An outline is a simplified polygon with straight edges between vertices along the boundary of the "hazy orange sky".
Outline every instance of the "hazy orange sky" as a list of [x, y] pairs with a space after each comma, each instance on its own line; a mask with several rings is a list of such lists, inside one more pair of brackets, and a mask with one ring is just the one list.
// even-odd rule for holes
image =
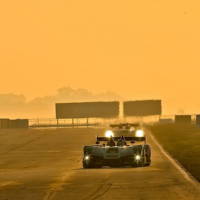
[[111, 0], [91, 1], [81, 0], [7, 0], [0, 2], [0, 64], [1, 68], [0, 87], [0, 93], [11, 93], [23, 94], [30, 99], [39, 96], [49, 95], [55, 92], [57, 88], [65, 86], [86, 88], [93, 92], [102, 92], [108, 90], [115, 92], [127, 99], [160, 98], [176, 109], [183, 108], [189, 111], [200, 109], [200, 86], [199, 82], [200, 70], [200, 0], [131, 0], [125, 1]]

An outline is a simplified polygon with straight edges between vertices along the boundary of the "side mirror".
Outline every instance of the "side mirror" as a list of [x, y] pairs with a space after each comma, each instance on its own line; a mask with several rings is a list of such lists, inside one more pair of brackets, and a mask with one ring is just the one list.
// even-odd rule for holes
[[100, 144], [100, 142], [98, 141], [96, 141], [96, 144]]

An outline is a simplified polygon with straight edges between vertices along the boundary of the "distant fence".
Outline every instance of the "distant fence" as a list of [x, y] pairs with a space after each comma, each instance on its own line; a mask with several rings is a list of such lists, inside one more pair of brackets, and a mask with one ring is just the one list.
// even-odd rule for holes
[[56, 127], [60, 128], [65, 127], [95, 127], [111, 123], [116, 122], [116, 120], [115, 118], [107, 119], [100, 119], [96, 118], [84, 119], [80, 118], [72, 119], [58, 119], [60, 120], [53, 118], [42, 118], [44, 119], [38, 118], [40, 119], [30, 119], [29, 122], [29, 127], [34, 128], [45, 128], [49, 127], [51, 128]]
[[[15, 128], [29, 128], [27, 127], [34, 128], [48, 128], [79, 127], [96, 127], [108, 125], [112, 123], [126, 122], [130, 122], [157, 123], [166, 124], [173, 123], [180, 123], [180, 121], [178, 122], [175, 119], [177, 115], [164, 115], [162, 116], [141, 117], [127, 117], [119, 119], [118, 118], [106, 119], [90, 118], [92, 119], [58, 119], [60, 120], [53, 118], [44, 118], [32, 119], [26, 120], [26, 121], [25, 125], [21, 120], [21, 125], [19, 125], [20, 120], [0, 119], [0, 129]], [[200, 126], [200, 115], [196, 115], [195, 114], [191, 115], [188, 116], [191, 116], [191, 122], [190, 120], [185, 122], [185, 120], [184, 119], [181, 123], [187, 123], [187, 124], [191, 123]], [[185, 115], [180, 115], [184, 118]], [[18, 125], [15, 124], [18, 122]]]

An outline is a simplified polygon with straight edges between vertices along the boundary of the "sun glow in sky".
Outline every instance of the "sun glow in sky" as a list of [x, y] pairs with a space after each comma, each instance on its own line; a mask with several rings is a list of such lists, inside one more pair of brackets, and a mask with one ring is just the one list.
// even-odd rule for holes
[[200, 86], [199, 82], [200, 70], [200, 0], [141, 0], [137, 1], [129, 0], [125, 1], [111, 0], [92, 1], [84, 0], [7, 0], [0, 2], [0, 66], [1, 70], [0, 77], [0, 93], [6, 93], [11, 92], [26, 95], [29, 99], [39, 96], [49, 95], [55, 92], [57, 88], [65, 86], [86, 88], [93, 92], [100, 92], [108, 90], [115, 92], [127, 99], [155, 99], [160, 98], [168, 104], [168, 109], [176, 111], [181, 108], [185, 109], [189, 112], [196, 110], [200, 113]]

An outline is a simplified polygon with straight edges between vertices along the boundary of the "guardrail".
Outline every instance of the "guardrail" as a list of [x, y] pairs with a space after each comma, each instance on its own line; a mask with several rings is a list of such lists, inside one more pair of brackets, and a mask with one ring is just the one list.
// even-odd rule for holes
[[79, 119], [59, 119], [59, 120], [51, 118], [39, 119], [40, 118], [36, 119], [30, 119], [29, 122], [29, 127], [34, 128], [56, 128], [73, 127], [95, 127], [100, 126], [103, 124], [108, 124], [112, 123], [117, 120], [115, 119]]

